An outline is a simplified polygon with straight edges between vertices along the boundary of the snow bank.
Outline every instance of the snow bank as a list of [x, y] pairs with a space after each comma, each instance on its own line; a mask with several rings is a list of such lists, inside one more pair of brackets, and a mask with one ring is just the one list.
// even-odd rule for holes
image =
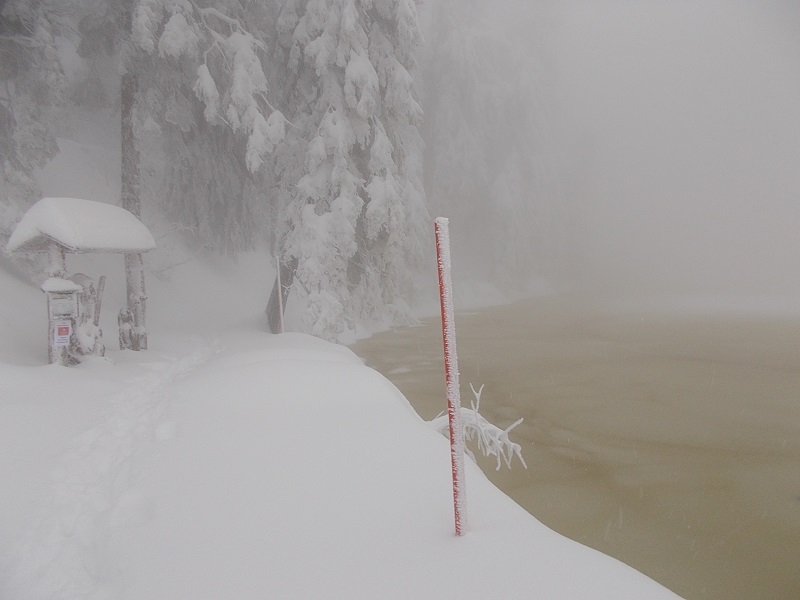
[[109, 352], [110, 360], [96, 360], [77, 368], [0, 365], [5, 390], [0, 400], [0, 479], [6, 492], [0, 495], [0, 598], [145, 598], [149, 600], [185, 598], [453, 598], [674, 599], [672, 594], [633, 569], [548, 530], [490, 484], [471, 462], [467, 464], [470, 532], [459, 539], [452, 532], [452, 504], [448, 441], [422, 422], [396, 388], [343, 347], [298, 334], [221, 333], [215, 339], [152, 333], [150, 352]]
[[[137, 353], [113, 350], [115, 309], [106, 314], [107, 360], [95, 359], [74, 368], [46, 365], [45, 303], [42, 292], [0, 270], [0, 382], [0, 599], [69, 599], [370, 598], [440, 598], [655, 599], [675, 596], [636, 571], [548, 530], [490, 484], [469, 460], [467, 466], [469, 532], [461, 539], [454, 536], [448, 441], [419, 418], [396, 388], [343, 347], [298, 334], [270, 335], [257, 331], [273, 273], [267, 257], [255, 254], [215, 265], [192, 261], [174, 268], [171, 283], [152, 278], [150, 351]], [[87, 255], [71, 257], [82, 272], [112, 272], [112, 256]], [[124, 302], [124, 281], [109, 278], [108, 307]]]

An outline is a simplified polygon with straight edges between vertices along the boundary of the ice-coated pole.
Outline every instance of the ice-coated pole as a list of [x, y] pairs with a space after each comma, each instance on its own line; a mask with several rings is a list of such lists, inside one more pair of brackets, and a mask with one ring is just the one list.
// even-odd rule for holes
[[447, 403], [448, 409], [449, 432], [455, 521], [455, 532], [457, 536], [464, 535], [466, 526], [464, 475], [464, 440], [460, 396], [458, 364], [456, 346], [452, 288], [449, 233], [448, 218], [438, 217], [435, 221], [436, 244], [443, 338]]

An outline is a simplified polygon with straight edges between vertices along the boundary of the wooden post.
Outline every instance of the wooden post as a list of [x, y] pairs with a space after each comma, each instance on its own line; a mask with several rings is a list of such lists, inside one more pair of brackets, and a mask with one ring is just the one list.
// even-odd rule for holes
[[280, 292], [278, 295], [279, 308], [280, 316], [280, 333], [285, 333], [284, 315], [283, 300], [283, 288], [281, 276], [281, 270], [280, 257], [276, 256], [276, 268], [277, 284], [279, 288]]
[[292, 286], [295, 272], [297, 268], [298, 262], [297, 258], [291, 258], [287, 261], [282, 259], [278, 261], [276, 276], [267, 305], [265, 312], [267, 316], [267, 321], [270, 332], [275, 333], [283, 332], [283, 313], [285, 310], [291, 286]]
[[55, 278], [61, 278], [65, 277], [66, 271], [65, 248], [56, 242], [51, 240], [48, 247], [49, 251], [49, 263], [48, 268], [49, 276]]
[[436, 243], [442, 323], [449, 430], [455, 525], [455, 532], [458, 537], [464, 535], [466, 526], [464, 476], [464, 436], [460, 397], [458, 363], [456, 347], [451, 272], [450, 249], [448, 219], [440, 217], [435, 220]]
[[[139, 156], [134, 133], [134, 113], [136, 97], [138, 90], [138, 81], [134, 71], [134, 63], [129, 60], [121, 79], [121, 205], [139, 219], [141, 215]], [[146, 313], [143, 257], [142, 253], [127, 253], [125, 257], [125, 265], [127, 288], [127, 304], [133, 318], [132, 350], [146, 350], [148, 346], [145, 317]]]
[[93, 323], [95, 326], [99, 326], [100, 318], [100, 314], [106, 279], [106, 275], [102, 275], [99, 279], [97, 288], [93, 319]]
[[[68, 366], [67, 344], [63, 341], [71, 335], [74, 327], [77, 310], [74, 297], [74, 293], [70, 290], [52, 289], [48, 287], [45, 291], [47, 304], [48, 324], [48, 363]], [[51, 240], [48, 247], [49, 257], [48, 271], [50, 278], [57, 280], [65, 278], [66, 274], [66, 259], [64, 247], [56, 242]]]
[[147, 350], [148, 345], [145, 319], [146, 311], [146, 301], [143, 258], [142, 253], [127, 253], [125, 257], [125, 265], [127, 284], [127, 301], [133, 319], [132, 344], [132, 350]]

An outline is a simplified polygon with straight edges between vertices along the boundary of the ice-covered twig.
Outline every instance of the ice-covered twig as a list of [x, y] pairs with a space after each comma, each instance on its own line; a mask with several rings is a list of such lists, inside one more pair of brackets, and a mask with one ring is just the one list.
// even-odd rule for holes
[[474, 386], [470, 381], [469, 385], [475, 399], [476, 400], [472, 403], [472, 407], [476, 412], [479, 411], [480, 402], [482, 393], [485, 386], [483, 383], [477, 391]]
[[[461, 408], [464, 433], [464, 437], [467, 442], [475, 440], [479, 451], [485, 456], [493, 456], [497, 459], [496, 470], [500, 469], [503, 463], [510, 468], [514, 456], [516, 456], [526, 469], [527, 465], [521, 453], [521, 446], [511, 441], [508, 434], [523, 421], [522, 417], [505, 429], [501, 429], [490, 422], [479, 413], [480, 400], [484, 385], [477, 390], [470, 384], [475, 399], [472, 403], [472, 408]], [[446, 413], [442, 413], [430, 422], [432, 426], [446, 437], [448, 436], [448, 418]], [[467, 449], [468, 454], [474, 459], [472, 452]]]

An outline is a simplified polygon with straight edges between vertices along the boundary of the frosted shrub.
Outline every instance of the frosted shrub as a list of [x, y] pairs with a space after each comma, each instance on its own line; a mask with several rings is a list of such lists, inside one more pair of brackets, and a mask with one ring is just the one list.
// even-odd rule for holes
[[[500, 469], [504, 462], [510, 469], [513, 457], [516, 456], [526, 469], [528, 467], [521, 453], [521, 446], [509, 440], [509, 433], [524, 420], [519, 419], [505, 429], [501, 429], [490, 422], [479, 413], [483, 385], [477, 390], [470, 384], [474, 397], [470, 408], [461, 407], [464, 432], [464, 438], [466, 442], [476, 441], [479, 450], [485, 457], [494, 456], [496, 460], [496, 470]], [[447, 413], [442, 413], [430, 422], [432, 426], [445, 436], [449, 437], [449, 425]], [[466, 451], [474, 461], [474, 455], [467, 447]]]

